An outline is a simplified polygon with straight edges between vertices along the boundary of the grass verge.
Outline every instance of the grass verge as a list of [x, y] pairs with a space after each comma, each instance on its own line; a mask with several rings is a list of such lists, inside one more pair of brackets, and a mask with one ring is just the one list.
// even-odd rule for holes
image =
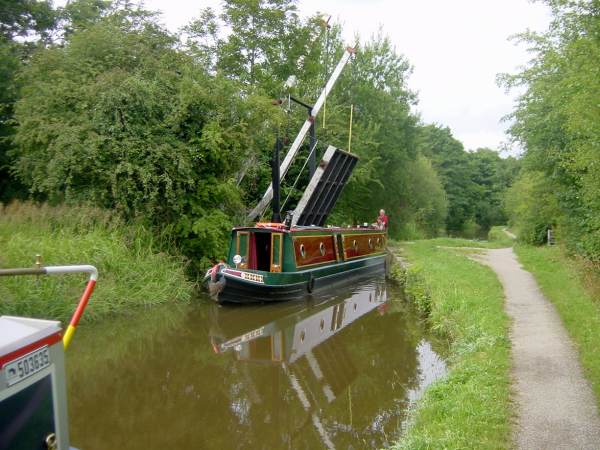
[[401, 253], [410, 265], [404, 275], [407, 295], [427, 318], [434, 332], [448, 340], [450, 370], [448, 376], [429, 387], [413, 412], [409, 429], [394, 448], [399, 449], [463, 449], [467, 448], [492, 449], [508, 448], [512, 446], [510, 424], [510, 342], [508, 336], [508, 319], [503, 308], [503, 290], [494, 273], [489, 269], [448, 248], [474, 246], [472, 241], [441, 239], [433, 239], [402, 246]]
[[[543, 293], [555, 306], [579, 353], [580, 359], [586, 376], [591, 383], [599, 406], [600, 406], [600, 343], [600, 303], [591, 292], [596, 292], [600, 284], [596, 270], [585, 267], [583, 263], [566, 256], [558, 246], [548, 247], [535, 247], [524, 245], [517, 245], [515, 249], [519, 259], [524, 268], [533, 274]], [[586, 274], [593, 280], [584, 280]], [[589, 273], [596, 271], [595, 276]]]
[[493, 226], [490, 230], [488, 234], [488, 240], [498, 247], [511, 247], [515, 244], [515, 239], [508, 234], [506, 226]]
[[[156, 251], [151, 233], [139, 224], [127, 224], [109, 212], [93, 208], [38, 205], [27, 203], [13, 203], [0, 209], [0, 267], [32, 267], [36, 253], [42, 255], [44, 265], [92, 264], [98, 268], [100, 274], [97, 286], [81, 321], [93, 321], [117, 313], [133, 312], [135, 307], [155, 305], [173, 301], [185, 302], [190, 300], [193, 286], [185, 277], [183, 260]], [[86, 274], [32, 277], [3, 277], [0, 281], [0, 314], [9, 314], [66, 321], [70, 318], [87, 282]]]

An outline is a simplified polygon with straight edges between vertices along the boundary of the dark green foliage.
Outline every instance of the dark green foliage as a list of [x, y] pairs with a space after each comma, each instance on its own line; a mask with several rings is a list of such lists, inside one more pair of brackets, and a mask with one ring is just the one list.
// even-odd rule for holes
[[519, 172], [519, 161], [512, 157], [502, 159], [497, 152], [486, 148], [481, 148], [476, 151], [468, 154], [472, 173], [471, 178], [478, 188], [474, 215], [476, 223], [484, 230], [489, 230], [493, 225], [506, 224], [508, 219], [503, 206], [503, 199], [505, 191], [512, 186]]
[[13, 198], [21, 198], [25, 196], [26, 190], [11, 174], [10, 168], [12, 161], [8, 154], [15, 131], [14, 112], [14, 104], [18, 98], [19, 83], [18, 78], [18, 73], [22, 65], [26, 62], [31, 51], [40, 43], [49, 42], [59, 17], [59, 12], [52, 8], [51, 2], [32, 0], [0, 0], [0, 201], [6, 201]]
[[488, 149], [479, 149], [474, 152], [465, 152], [462, 144], [452, 136], [450, 129], [434, 125], [427, 125], [420, 130], [419, 143], [420, 152], [429, 158], [440, 177], [448, 198], [448, 211], [446, 226], [449, 233], [472, 237], [487, 233], [491, 226], [505, 223], [507, 219], [503, 207], [503, 195], [507, 188], [511, 186], [518, 174], [519, 164], [517, 160], [511, 157], [504, 159], [495, 151]]
[[408, 209], [412, 205], [408, 196], [409, 170], [416, 157], [415, 137], [417, 132], [417, 118], [410, 113], [410, 106], [414, 101], [414, 94], [405, 86], [411, 68], [406, 59], [393, 51], [389, 39], [379, 36], [373, 40], [357, 46], [356, 58], [340, 82], [339, 95], [328, 102], [329, 115], [325, 140], [342, 148], [348, 148], [350, 104], [356, 105], [353, 117], [352, 151], [362, 159], [344, 192], [336, 209], [343, 222], [352, 223], [373, 222], [380, 208], [384, 208], [390, 219], [390, 233], [399, 236], [402, 225], [412, 218]]
[[[448, 200], [440, 178], [429, 160], [423, 156], [419, 156], [415, 161], [411, 161], [407, 166], [408, 172], [408, 182], [406, 188], [406, 194], [408, 198], [405, 215], [411, 218], [403, 223], [403, 234], [410, 238], [425, 237], [434, 237], [445, 233], [445, 223], [448, 212]], [[413, 234], [412, 230], [420, 230], [422, 233]], [[414, 223], [414, 229], [409, 229]]]
[[[112, 3], [102, 0], [77, 0], [51, 14], [55, 19], [51, 28], [43, 28], [41, 19], [26, 25], [41, 36], [57, 36], [55, 43], [49, 38], [26, 58], [13, 43], [1, 47], [3, 62], [0, 157], [2, 180], [0, 195], [6, 200], [16, 196], [17, 179], [32, 198], [57, 203], [88, 203], [118, 211], [125, 219], [142, 219], [193, 260], [197, 270], [224, 256], [231, 226], [245, 224], [247, 211], [259, 200], [270, 181], [269, 161], [276, 135], [292, 139], [306, 117], [306, 108], [288, 105], [272, 106], [272, 98], [286, 98], [285, 81], [293, 74], [299, 81], [289, 92], [308, 103], [314, 102], [345, 48], [340, 26], [326, 27], [319, 17], [300, 19], [293, 0], [226, 0], [220, 15], [207, 8], [183, 30], [182, 39], [159, 26], [156, 13], [121, 2]], [[512, 169], [491, 151], [482, 150], [470, 156], [445, 128], [422, 126], [410, 110], [417, 97], [406, 86], [411, 67], [382, 34], [356, 45], [356, 56], [346, 68], [317, 119], [318, 158], [329, 144], [348, 149], [350, 105], [354, 105], [351, 149], [361, 159], [329, 222], [346, 225], [374, 221], [380, 207], [390, 216], [390, 235], [397, 237], [433, 236], [448, 231], [470, 233], [503, 220], [498, 192], [511, 184]], [[291, 194], [285, 210], [293, 209], [309, 177], [300, 171], [307, 154], [307, 143], [282, 183], [283, 195]]]
[[31, 33], [36, 33], [46, 38], [54, 26], [57, 19], [57, 12], [53, 9], [50, 1], [28, 0], [0, 0], [0, 35], [7, 40], [11, 40], [16, 37], [30, 37]]
[[278, 76], [272, 77], [284, 67], [287, 60], [299, 55], [291, 54], [293, 35], [297, 28], [298, 18], [293, 0], [225, 0], [221, 19], [231, 31], [231, 36], [219, 43], [217, 69], [229, 77], [233, 77], [251, 86], [259, 85], [269, 92], [280, 89], [285, 78]]
[[[558, 225], [562, 230], [561, 235], [571, 248], [593, 260], [600, 260], [600, 179], [597, 166], [600, 158], [600, 108], [597, 101], [600, 96], [600, 78], [598, 74], [598, 62], [600, 58], [600, 15], [597, 1], [562, 1], [548, 1], [553, 13], [553, 20], [548, 31], [542, 34], [525, 33], [519, 37], [529, 45], [534, 56], [529, 67], [514, 76], [502, 75], [501, 80], [507, 88], [522, 86], [526, 90], [520, 97], [513, 115], [514, 123], [510, 132], [525, 148], [525, 169], [537, 179], [543, 178], [548, 188], [548, 196], [558, 206], [547, 221]], [[528, 221], [526, 216], [514, 216], [510, 218], [516, 223], [531, 229], [536, 227], [536, 223]], [[537, 203], [536, 199], [523, 198], [522, 203]], [[530, 243], [536, 241], [535, 234], [528, 233]]]
[[522, 174], [511, 188], [506, 191], [505, 198], [506, 209], [511, 219], [511, 223], [518, 231], [518, 236], [521, 241], [538, 245], [546, 242], [548, 228], [557, 226], [556, 219], [561, 215], [555, 195], [555, 186], [548, 181], [542, 172], [536, 171], [527, 171]]
[[89, 201], [107, 208], [115, 208], [128, 217], [142, 215], [158, 228], [168, 226], [185, 252], [199, 261], [203, 258], [215, 259], [222, 255], [234, 214], [242, 206], [232, 177], [255, 140], [247, 131], [248, 127], [269, 119], [262, 108], [259, 119], [251, 107], [265, 100], [251, 98], [242, 100], [235, 85], [219, 77], [208, 76], [189, 56], [176, 50], [174, 38], [157, 26], [150, 16], [140, 11], [115, 11], [90, 27], [69, 36], [67, 46], [48, 49], [36, 53], [24, 74], [23, 98], [17, 103], [16, 116], [18, 121], [16, 173], [34, 195], [55, 202], [63, 201], [74, 202]]
[[429, 125], [422, 128], [419, 140], [419, 147], [421, 152], [430, 159], [440, 176], [448, 198], [448, 214], [446, 225], [449, 233], [460, 233], [463, 229], [465, 223], [474, 216], [478, 187], [472, 179], [471, 167], [468, 162], [468, 156], [463, 147], [462, 143], [453, 137], [449, 128], [444, 128], [434, 125]]
[[13, 111], [15, 102], [17, 97], [17, 91], [16, 74], [22, 64], [19, 55], [21, 48], [19, 45], [10, 41], [0, 38], [0, 77], [0, 201], [3, 201], [20, 196], [21, 192], [20, 185], [16, 185], [10, 174], [10, 166], [12, 162], [7, 153], [11, 146], [14, 133]]

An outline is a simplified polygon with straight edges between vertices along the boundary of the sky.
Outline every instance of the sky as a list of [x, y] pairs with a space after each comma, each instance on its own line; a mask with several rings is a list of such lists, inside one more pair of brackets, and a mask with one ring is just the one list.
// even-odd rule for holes
[[[407, 86], [418, 93], [419, 102], [415, 109], [425, 123], [433, 123], [450, 127], [454, 136], [462, 142], [469, 151], [484, 147], [500, 150], [508, 141], [505, 131], [508, 124], [501, 119], [511, 112], [516, 94], [506, 92], [496, 84], [496, 75], [503, 72], [513, 73], [530, 58], [523, 45], [518, 46], [507, 38], [526, 29], [541, 31], [546, 29], [550, 20], [549, 10], [543, 3], [521, 0], [298, 0], [300, 14], [307, 16], [319, 12], [329, 13], [335, 22], [342, 24], [347, 44], [352, 44], [356, 32], [364, 39], [376, 34], [379, 29], [390, 38], [398, 53], [404, 55], [414, 67]], [[163, 11], [163, 24], [173, 31], [189, 22], [205, 5], [219, 9], [222, 0], [144, 0], [147, 9]], [[518, 154], [519, 148], [512, 148], [510, 154]]]

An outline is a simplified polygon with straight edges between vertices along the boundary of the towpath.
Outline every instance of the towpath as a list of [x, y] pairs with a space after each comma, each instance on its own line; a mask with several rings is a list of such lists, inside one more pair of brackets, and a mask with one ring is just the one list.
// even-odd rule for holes
[[486, 254], [475, 255], [476, 259], [490, 266], [497, 274], [504, 288], [506, 300], [506, 310], [512, 320], [511, 334], [513, 366], [513, 387], [517, 409], [517, 425], [515, 431], [515, 442], [519, 449], [600, 449], [600, 420], [593, 393], [582, 372], [575, 349], [553, 306], [541, 293], [532, 275], [521, 268], [512, 248], [489, 250]]

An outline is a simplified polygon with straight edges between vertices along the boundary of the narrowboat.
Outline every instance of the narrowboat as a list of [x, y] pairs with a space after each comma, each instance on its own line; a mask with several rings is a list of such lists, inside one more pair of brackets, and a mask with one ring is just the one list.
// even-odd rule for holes
[[360, 227], [345, 227], [323, 226], [325, 221], [356, 161], [356, 156], [330, 146], [326, 152], [308, 187], [294, 212], [290, 212], [283, 223], [257, 223], [253, 226], [233, 228], [227, 260], [214, 266], [205, 276], [209, 291], [218, 303], [227, 302], [242, 303], [279, 301], [299, 298], [335, 284], [354, 281], [360, 277], [383, 271], [386, 263], [387, 232], [373, 225], [364, 225]]
[[[385, 270], [387, 230], [368, 224], [351, 227], [326, 226], [326, 221], [359, 159], [356, 155], [329, 145], [316, 165], [317, 142], [314, 129], [315, 117], [340, 73], [355, 51], [348, 47], [313, 107], [288, 95], [288, 104], [294, 101], [308, 109], [308, 116], [280, 166], [279, 155], [283, 141], [276, 139], [272, 162], [272, 181], [260, 202], [249, 214], [248, 220], [260, 219], [254, 226], [233, 228], [227, 258], [207, 271], [204, 281], [210, 293], [217, 302], [253, 303], [288, 300], [301, 297], [337, 283], [354, 281], [358, 277]], [[305, 138], [310, 131], [309, 153], [306, 160], [309, 165], [309, 183], [294, 210], [288, 212], [282, 222], [279, 203], [280, 180], [284, 177]], [[272, 211], [271, 222], [259, 221], [270, 203]]]
[[258, 223], [253, 227], [241, 227], [233, 230], [227, 263], [221, 263], [209, 271], [209, 292], [220, 302], [262, 302], [288, 300], [301, 297], [340, 282], [355, 281], [357, 277], [383, 271], [386, 255], [385, 248], [387, 236], [384, 231], [367, 228], [299, 227], [287, 228], [284, 224], [270, 223]]

